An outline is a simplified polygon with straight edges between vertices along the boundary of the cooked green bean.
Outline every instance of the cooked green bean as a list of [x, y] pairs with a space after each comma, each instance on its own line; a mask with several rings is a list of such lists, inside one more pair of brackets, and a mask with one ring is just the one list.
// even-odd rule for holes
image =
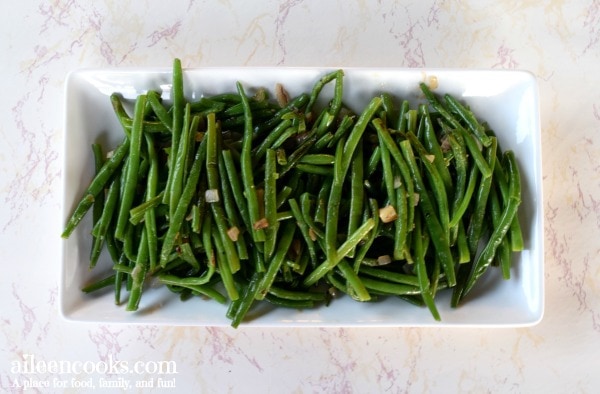
[[187, 163], [188, 152], [191, 148], [190, 144], [191, 122], [191, 112], [190, 105], [186, 104], [184, 109], [182, 126], [181, 127], [181, 132], [175, 153], [174, 166], [170, 172], [172, 174], [169, 200], [170, 216], [172, 217], [179, 201], [183, 189], [185, 174], [185, 167]]
[[98, 240], [99, 245], [94, 244], [90, 260], [90, 268], [93, 268], [96, 264], [100, 254], [103, 243], [114, 215], [114, 212], [118, 202], [120, 187], [120, 175], [117, 175], [115, 179], [112, 181], [107, 193], [105, 205], [97, 222], [92, 231], [92, 235]]
[[[240, 268], [240, 258], [235, 247], [234, 242], [228, 231], [229, 229], [223, 208], [223, 204], [220, 200], [220, 196], [217, 196], [216, 200], [209, 203], [213, 217], [216, 230], [220, 237], [220, 241], [227, 258], [228, 269], [233, 273], [237, 272]], [[207, 143], [206, 154], [206, 169], [209, 189], [218, 193], [222, 191], [220, 187], [218, 164], [218, 141], [216, 120], [215, 113], [210, 113], [207, 117], [208, 122], [206, 136]]]
[[[356, 150], [355, 155], [352, 161], [350, 171], [350, 210], [348, 216], [347, 234], [353, 234], [358, 228], [362, 217], [365, 194], [364, 196], [363, 177], [363, 148], [361, 144], [359, 144]], [[353, 257], [355, 252], [354, 248], [346, 255], [349, 257]]]
[[279, 270], [290, 247], [294, 238], [296, 223], [292, 221], [288, 221], [283, 224], [281, 232], [281, 238], [274, 255], [273, 255], [268, 264], [267, 270], [259, 285], [258, 293], [256, 295], [256, 299], [262, 300], [275, 280], [276, 275]]
[[446, 188], [447, 193], [451, 192], [453, 188], [452, 183], [451, 176], [443, 156], [441, 147], [438, 141], [430, 115], [428, 107], [424, 105], [419, 105], [419, 111], [422, 117], [424, 126], [423, 144], [429, 153], [434, 156], [433, 164], [434, 164]]
[[472, 132], [480, 141], [484, 146], [489, 147], [492, 142], [490, 138], [486, 133], [484, 127], [478, 122], [473, 114], [469, 109], [465, 107], [457, 100], [453, 96], [446, 94], [444, 98], [450, 109], [457, 113], [466, 123], [468, 125]]
[[172, 69], [172, 97], [173, 101], [172, 110], [172, 131], [170, 151], [168, 161], [168, 165], [171, 170], [168, 174], [167, 182], [163, 199], [164, 203], [169, 203], [171, 217], [175, 208], [172, 204], [171, 195], [171, 191], [173, 184], [174, 172], [172, 171], [175, 167], [184, 117], [185, 103], [185, 99], [183, 91], [183, 73], [180, 59], [174, 59]]
[[160, 100], [160, 94], [155, 91], [149, 91], [147, 94], [147, 99], [157, 117], [167, 129], [168, 131], [172, 132], [173, 128], [173, 120], [167, 109], [163, 105]]
[[509, 198], [506, 206], [503, 211], [498, 223], [500, 223], [494, 229], [486, 245], [475, 261], [471, 274], [462, 294], [463, 297], [470, 291], [476, 282], [487, 269], [491, 263], [498, 247], [507, 233], [520, 205], [521, 201], [521, 189], [519, 169], [512, 151], [507, 151], [505, 154], [507, 159], [507, 163], [509, 178]]
[[441, 319], [438, 311], [436, 305], [435, 305], [425, 262], [425, 252], [423, 246], [421, 224], [421, 216], [417, 215], [415, 218], [415, 227], [413, 231], [413, 237], [412, 237], [415, 263], [420, 292], [424, 302], [430, 311], [435, 320], [439, 321]]
[[165, 268], [178, 236], [190, 203], [195, 191], [204, 166], [202, 165], [205, 160], [206, 152], [206, 142], [207, 138], [204, 138], [197, 148], [193, 164], [186, 184], [173, 218], [164, 237], [159, 259], [160, 265]]
[[142, 232], [134, 268], [130, 275], [132, 279], [132, 283], [130, 291], [128, 303], [126, 307], [126, 311], [135, 311], [138, 309], [141, 298], [143, 284], [145, 280], [147, 271], [148, 247], [145, 228]]
[[434, 211], [431, 199], [423, 181], [417, 166], [410, 142], [405, 140], [400, 143], [400, 147], [403, 153], [415, 183], [415, 189], [419, 194], [419, 205], [423, 213], [428, 230], [431, 235], [432, 240], [445, 273], [449, 286], [453, 287], [456, 283], [453, 258], [450, 250], [447, 232], [442, 228], [441, 224]]
[[87, 212], [93, 205], [96, 196], [103, 191], [106, 184], [111, 177], [119, 167], [124, 159], [129, 154], [130, 140], [126, 138], [123, 142], [114, 152], [111, 158], [106, 161], [98, 173], [94, 178], [84, 193], [83, 197], [80, 201], [69, 219], [61, 236], [65, 239], [69, 237], [81, 221]]
[[374, 119], [372, 123], [376, 129], [379, 137], [380, 135], [384, 145], [386, 146], [395, 162], [401, 174], [402, 180], [405, 184], [408, 201], [408, 206], [407, 221], [411, 227], [414, 220], [415, 210], [416, 204], [417, 206], [414, 182], [406, 160], [399, 150], [398, 146], [391, 136], [388, 129], [384, 127], [380, 119]]
[[[481, 239], [485, 213], [493, 178], [491, 177], [482, 177], [479, 184], [473, 212], [470, 217], [470, 221], [468, 225], [467, 232], [468, 243], [471, 256], [473, 259], [479, 244], [479, 240]], [[493, 169], [496, 159], [496, 155], [497, 141], [495, 137], [492, 137], [492, 144], [485, 150], [486, 158], [489, 167]]]
[[308, 287], [314, 284], [337, 265], [341, 260], [347, 256], [350, 251], [364, 239], [374, 226], [375, 222], [371, 217], [357, 229], [354, 233], [350, 234], [345, 242], [337, 249], [329, 252], [327, 256], [327, 260], [320, 265], [304, 279], [303, 285]]
[[265, 260], [269, 260], [275, 251], [275, 249], [277, 242], [277, 236], [279, 225], [277, 218], [277, 181], [276, 154], [274, 150], [268, 149], [266, 152], [266, 159], [264, 181], [264, 202], [265, 218], [267, 222], [267, 227], [265, 231], [266, 238], [264, 248]]
[[261, 218], [259, 208], [258, 199], [254, 182], [254, 175], [252, 169], [252, 139], [253, 127], [252, 114], [247, 97], [241, 83], [237, 82], [237, 89], [244, 106], [244, 115], [245, 119], [244, 128], [244, 136], [242, 140], [241, 167], [242, 182], [244, 186], [244, 193], [248, 206], [249, 220], [252, 225], [250, 229], [255, 242], [265, 242], [265, 234], [263, 229], [257, 226]]
[[124, 184], [117, 219], [115, 233], [115, 238], [123, 240], [125, 228], [129, 219], [129, 213], [135, 197], [137, 184], [139, 165], [140, 167], [141, 149], [143, 134], [143, 116], [146, 100], [145, 95], [139, 95], [136, 101], [134, 112], [134, 123], [131, 134], [131, 143], [129, 147], [128, 163], [124, 177]]

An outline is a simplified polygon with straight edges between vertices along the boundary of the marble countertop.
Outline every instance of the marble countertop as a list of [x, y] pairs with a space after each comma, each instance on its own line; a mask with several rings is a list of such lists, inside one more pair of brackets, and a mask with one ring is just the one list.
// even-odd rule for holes
[[[427, 1], [423, 2], [298, 0], [249, 2], [206, 0], [152, 2], [55, 0], [17, 2], [0, 6], [0, 88], [0, 266], [0, 390], [10, 392], [87, 392], [89, 383], [99, 392], [128, 387], [135, 392], [341, 392], [433, 392], [596, 392], [600, 384], [597, 359], [600, 352], [600, 158], [600, 74], [600, 1], [479, 1]], [[534, 327], [491, 329], [459, 328], [232, 328], [89, 324], [66, 322], [59, 316], [58, 303], [61, 242], [61, 184], [65, 77], [70, 70], [87, 67], [169, 67], [173, 58], [181, 58], [185, 67], [218, 66], [300, 66], [519, 69], [531, 71], [538, 80], [541, 102], [545, 236], [545, 316]], [[139, 364], [145, 369], [126, 375], [111, 370]], [[68, 374], [52, 373], [62, 361], [75, 369]], [[177, 369], [155, 373], [161, 366]]]

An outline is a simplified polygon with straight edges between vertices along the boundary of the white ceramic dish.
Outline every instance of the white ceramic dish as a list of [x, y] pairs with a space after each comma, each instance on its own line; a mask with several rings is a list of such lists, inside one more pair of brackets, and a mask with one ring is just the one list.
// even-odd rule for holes
[[[497, 134], [502, 148], [514, 150], [522, 172], [523, 202], [519, 213], [523, 228], [525, 251], [515, 255], [511, 280], [502, 281], [497, 269], [491, 269], [463, 305], [455, 310], [449, 307], [449, 293], [439, 294], [436, 300], [442, 319], [441, 323], [434, 321], [426, 308], [419, 308], [397, 299], [374, 303], [359, 303], [348, 298], [337, 299], [328, 307], [299, 311], [281, 308], [258, 314], [241, 326], [488, 326], [529, 326], [541, 321], [544, 305], [542, 176], [538, 90], [535, 78], [529, 73], [520, 71], [382, 69], [345, 69], [344, 90], [345, 102], [355, 108], [362, 108], [374, 94], [386, 91], [415, 102], [423, 100], [417, 83], [437, 78], [437, 93], [449, 92], [467, 102], [480, 119], [486, 120]], [[66, 86], [66, 118], [63, 177], [63, 217], [65, 221], [93, 176], [93, 162], [90, 146], [94, 141], [113, 148], [122, 138], [122, 132], [111, 107], [109, 95], [116, 91], [131, 99], [149, 89], [162, 89], [165, 98], [169, 100], [171, 69], [108, 69], [75, 71], [69, 74]], [[74, 321], [184, 325], [229, 326], [230, 322], [225, 316], [226, 306], [197, 298], [184, 302], [164, 288], [150, 288], [145, 290], [138, 313], [126, 312], [123, 306], [115, 306], [111, 292], [100, 295], [85, 295], [80, 290], [83, 284], [111, 270], [108, 256], [104, 255], [94, 271], [88, 269], [91, 223], [88, 215], [71, 237], [63, 242], [62, 270], [60, 284], [61, 312], [65, 318]], [[235, 92], [235, 82], [239, 80], [249, 89], [261, 87], [272, 89], [276, 83], [282, 83], [291, 95], [309, 91], [313, 83], [329, 69], [297, 68], [206, 68], [184, 70], [184, 82], [187, 98], [193, 99], [205, 94]]]

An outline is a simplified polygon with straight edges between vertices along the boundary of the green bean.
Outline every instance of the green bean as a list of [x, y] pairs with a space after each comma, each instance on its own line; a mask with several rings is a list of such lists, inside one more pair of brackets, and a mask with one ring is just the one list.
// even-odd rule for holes
[[[497, 249], [494, 261], [501, 269], [502, 275], [504, 279], [510, 279], [510, 256], [511, 250], [508, 238], [509, 237], [505, 236]], [[497, 188], [492, 187], [490, 194], [490, 202], [488, 209], [492, 222], [494, 228], [498, 226], [502, 212], [502, 209]]]
[[327, 209], [326, 209], [328, 202], [328, 196], [330, 195], [331, 189], [333, 185], [333, 177], [329, 177], [324, 180], [323, 187], [319, 191], [317, 198], [317, 202], [315, 211], [314, 220], [315, 223], [325, 224], [326, 222]]
[[265, 273], [256, 271], [252, 276], [249, 283], [245, 288], [243, 293], [237, 301], [232, 303], [227, 313], [231, 320], [231, 327], [237, 328], [247, 314], [252, 305], [259, 294]]
[[126, 311], [135, 311], [138, 309], [143, 289], [143, 284], [145, 280], [147, 270], [148, 248], [146, 231], [143, 228], [134, 268], [130, 276], [132, 279], [132, 283], [128, 303], [126, 307]]
[[112, 105], [113, 111], [122, 127], [123, 132], [126, 134], [127, 138], [130, 138], [132, 120], [131, 118], [124, 108], [121, 95], [116, 93], [112, 93], [110, 97], [111, 105]]
[[424, 133], [423, 144], [429, 153], [433, 154], [434, 158], [433, 162], [446, 188], [447, 193], [451, 192], [453, 188], [452, 183], [451, 176], [444, 158], [441, 148], [437, 139], [432, 121], [427, 106], [423, 105], [418, 107], [423, 120], [424, 127], [423, 131]]
[[300, 203], [302, 216], [304, 220], [309, 227], [309, 232], [313, 232], [311, 238], [317, 238], [315, 237], [323, 238], [325, 237], [325, 233], [316, 223], [313, 218], [312, 211], [311, 207], [313, 203], [311, 195], [307, 191], [300, 196]]
[[[338, 226], [339, 208], [342, 197], [342, 189], [345, 174], [343, 172], [344, 145], [343, 140], [336, 147], [334, 167], [334, 174], [327, 204], [325, 234], [325, 251], [327, 259], [331, 261], [336, 261], [336, 256], [335, 255], [337, 246]], [[326, 271], [325, 271], [318, 277], [322, 277]], [[316, 282], [318, 278], [312, 282]], [[308, 285], [308, 282], [304, 282]]]
[[331, 270], [337, 266], [342, 259], [347, 256], [349, 252], [361, 242], [373, 228], [375, 223], [374, 219], [370, 218], [365, 222], [353, 233], [349, 235], [347, 239], [337, 250], [331, 251], [327, 254], [327, 259], [307, 276], [303, 281], [303, 285], [307, 287], [314, 285], [319, 280], [327, 274]]
[[[347, 234], [352, 234], [358, 229], [361, 219], [365, 197], [363, 183], [363, 147], [359, 144], [357, 148], [351, 164], [350, 179], [350, 211], [348, 215], [348, 219]], [[354, 247], [347, 255], [349, 257], [354, 257], [355, 249]]]
[[[214, 222], [226, 255], [229, 270], [233, 273], [237, 272], [240, 268], [240, 258], [236, 250], [232, 240], [228, 233], [228, 229], [222, 204], [220, 200], [209, 203], [213, 216]], [[220, 183], [218, 169], [218, 141], [216, 119], [215, 114], [213, 113], [207, 115], [208, 123], [206, 137], [207, 142], [206, 157], [206, 167], [208, 183], [209, 188], [218, 192]]]
[[[460, 216], [455, 217], [458, 208], [464, 196], [467, 182], [467, 161], [466, 154], [462, 146], [459, 142], [458, 138], [463, 139], [452, 133], [448, 133], [445, 137], [449, 143], [453, 153], [454, 163], [455, 163], [454, 167], [456, 171], [455, 177], [456, 181], [453, 190], [454, 192], [450, 208], [451, 214], [450, 224], [451, 229], [459, 229], [456, 223], [460, 218]], [[451, 224], [455, 221], [454, 225]]]
[[[100, 171], [103, 165], [105, 160], [102, 152], [102, 148], [100, 144], [96, 143], [91, 145], [94, 158], [95, 176]], [[92, 221], [94, 227], [101, 216], [104, 205], [104, 194], [100, 192], [94, 200], [93, 208], [93, 212]]]
[[276, 199], [276, 206], [278, 209], [286, 203], [293, 190], [292, 188], [285, 184], [277, 194]]
[[322, 135], [322, 136], [318, 138], [313, 147], [313, 150], [318, 152], [321, 151], [328, 146], [330, 142], [334, 139], [334, 135], [329, 132]]
[[343, 83], [344, 71], [340, 69], [336, 73], [335, 80], [334, 95], [329, 108], [328, 112], [331, 116], [331, 120], [327, 126], [328, 128], [331, 123], [338, 115], [342, 107], [343, 101], [342, 103], [343, 97]]
[[405, 184], [408, 201], [407, 223], [411, 226], [414, 221], [416, 201], [415, 192], [415, 188], [411, 173], [406, 160], [400, 152], [398, 146], [391, 136], [388, 129], [385, 128], [379, 119], [374, 119], [372, 123], [376, 129], [378, 134], [389, 151], [397, 166], [401, 174], [402, 180]]
[[207, 97], [203, 97], [196, 101], [190, 103], [192, 112], [195, 113], [201, 113], [205, 114], [213, 112], [217, 113], [223, 111], [226, 107], [226, 103], [229, 100], [224, 97], [226, 96], [230, 97], [233, 96], [239, 103], [239, 96], [232, 93], [230, 94], [226, 94], [213, 96], [209, 98]]
[[[114, 290], [114, 299], [115, 305], [121, 305], [121, 293], [123, 282], [127, 282], [131, 276], [130, 272], [126, 273], [121, 271], [115, 271]], [[127, 260], [123, 253], [119, 258], [118, 261], [123, 263]], [[115, 263], [114, 267], [118, 266]]]
[[[290, 119], [284, 119], [265, 137], [257, 147], [253, 149], [253, 157], [255, 162], [259, 162], [264, 156], [267, 149], [270, 148], [274, 148], [275, 149], [281, 145], [279, 142], [277, 146], [274, 146], [276, 142], [278, 142], [279, 138], [286, 133], [286, 131], [290, 130], [290, 134], [292, 134], [298, 130], [296, 128], [290, 127], [292, 123]], [[289, 135], [285, 138], [289, 137]]]
[[305, 112], [310, 115], [314, 105], [315, 104], [320, 93], [324, 86], [335, 79], [337, 85], [338, 81], [338, 76], [340, 72], [343, 77], [343, 70], [336, 70], [331, 72], [330, 72], [320, 78], [318, 82], [314, 84], [313, 88], [311, 92], [310, 97], [305, 109]]
[[198, 204], [193, 204], [191, 208], [192, 209], [191, 213], [192, 217], [192, 231], [195, 233], [200, 234], [202, 225], [203, 218], [203, 212], [204, 210], [200, 208]]
[[371, 296], [367, 288], [360, 277], [356, 273], [349, 264], [345, 258], [342, 258], [337, 266], [342, 275], [346, 280], [348, 287], [348, 294], [354, 299], [358, 301], [365, 302], [371, 300]]
[[172, 133], [173, 127], [173, 120], [171, 116], [165, 108], [160, 101], [160, 94], [155, 91], [149, 91], [147, 94], [147, 99], [157, 117], [166, 128]]
[[314, 241], [310, 234], [310, 228], [303, 215], [299, 206], [295, 199], [291, 198], [288, 202], [290, 206], [293, 216], [307, 246], [311, 262], [315, 267], [318, 263], [317, 256]]
[[[240, 219], [240, 214], [236, 207], [235, 198], [233, 194], [232, 185], [225, 176], [219, 176], [220, 186], [220, 190], [222, 193], [222, 205], [228, 221], [230, 225], [230, 229], [228, 230], [235, 232], [235, 228], [241, 233], [243, 230], [243, 226], [242, 219]], [[235, 239], [231, 239], [234, 241], [238, 256], [240, 260], [249, 260], [248, 248], [245, 237], [241, 234]], [[217, 159], [219, 160], [219, 168], [221, 169], [221, 173], [224, 173], [225, 165], [225, 160], [223, 155], [217, 155]]]
[[357, 273], [363, 269], [363, 264], [365, 257], [375, 240], [379, 233], [381, 222], [378, 214], [379, 210], [378, 204], [376, 199], [371, 198], [367, 201], [373, 222], [373, 229], [363, 243], [359, 245], [356, 253], [354, 261], [355, 263], [353, 268]]
[[460, 220], [457, 226], [457, 243], [456, 241], [458, 253], [457, 263], [462, 264], [471, 261], [470, 253], [468, 244], [464, 225], [462, 220]]
[[[183, 73], [180, 59], [174, 59], [172, 70], [172, 94], [173, 104], [172, 108], [173, 112], [172, 117], [173, 124], [172, 128], [171, 145], [168, 162], [168, 167], [172, 170], [168, 172], [167, 183], [162, 202], [170, 204], [171, 209], [173, 209], [171, 197], [171, 192], [173, 185], [175, 173], [173, 171], [176, 165], [177, 156], [184, 118], [185, 104], [185, 100], [183, 90]], [[174, 211], [169, 213], [173, 215]]]
[[256, 295], [256, 299], [263, 299], [266, 294], [273, 283], [276, 275], [280, 268], [294, 238], [296, 223], [293, 221], [288, 221], [283, 224], [280, 241], [274, 254], [268, 264], [267, 270], [259, 285], [259, 290]]
[[441, 176], [438, 171], [436, 166], [429, 160], [427, 153], [425, 149], [413, 133], [407, 133], [406, 135], [412, 146], [417, 152], [425, 169], [424, 173], [429, 181], [429, 185], [434, 196], [434, 198], [438, 208], [438, 216], [442, 227], [445, 231], [449, 241], [449, 214], [448, 199], [445, 187]]
[[[149, 134], [145, 134], [146, 146], [150, 163], [147, 179], [146, 190], [146, 201], [151, 201], [157, 196], [159, 179], [159, 160], [154, 143], [154, 139]], [[156, 232], [156, 216], [153, 209], [151, 209], [145, 212], [145, 222], [149, 223], [147, 229], [150, 233], [148, 234], [149, 238], [155, 238]], [[150, 250], [151, 256], [156, 250], [153, 246]], [[154, 239], [150, 242], [153, 243]]]
[[404, 184], [401, 182], [395, 190], [396, 196], [395, 200], [396, 204], [397, 218], [394, 222], [395, 233], [394, 234], [394, 258], [398, 260], [404, 258], [411, 263], [412, 258], [408, 249], [407, 241], [409, 229], [408, 214], [408, 199], [406, 195], [407, 193]]
[[521, 201], [521, 189], [519, 169], [512, 151], [507, 151], [505, 154], [507, 159], [507, 163], [509, 178], [509, 198], [500, 218], [498, 226], [495, 227], [486, 245], [475, 261], [471, 274], [462, 294], [463, 297], [470, 291], [476, 282], [487, 269], [491, 263], [498, 247], [507, 233], [520, 205]]
[[206, 145], [207, 138], [205, 137], [198, 146], [193, 163], [193, 164], [173, 218], [164, 237], [159, 260], [160, 264], [163, 268], [166, 266], [169, 256], [174, 246], [185, 216], [187, 213], [189, 205], [194, 194], [203, 168], [202, 164], [205, 160], [206, 154]]
[[[516, 252], [523, 250], [524, 246], [522, 231], [518, 215], [513, 220], [509, 231], [508, 238], [509, 238], [511, 251]], [[501, 193], [502, 199], [504, 202], [508, 201], [508, 182], [500, 161], [498, 159], [494, 169], [494, 176], [498, 187]]]
[[518, 219], [518, 215], [516, 215], [511, 224], [509, 232], [509, 238], [511, 251], [516, 252], [522, 251], [524, 248], [524, 242], [520, 223]]
[[295, 167], [302, 158], [304, 156], [310, 152], [311, 148], [316, 142], [317, 135], [311, 134], [287, 157], [287, 161], [285, 165], [280, 169], [279, 176], [282, 177]]
[[[239, 298], [239, 293], [233, 277], [233, 272], [231, 268], [232, 264], [228, 256], [232, 251], [227, 252], [226, 246], [223, 242], [224, 237], [220, 233], [218, 226], [212, 228], [212, 238], [216, 251], [216, 264], [223, 284], [230, 300], [234, 301]], [[229, 249], [235, 250], [231, 245]]]
[[185, 174], [184, 168], [187, 163], [188, 152], [190, 149], [190, 140], [189, 135], [191, 132], [191, 113], [190, 104], [185, 104], [181, 133], [177, 147], [175, 161], [170, 173], [172, 175], [171, 182], [169, 205], [170, 209], [170, 217], [173, 217], [176, 208], [183, 189]]
[[343, 151], [343, 160], [341, 168], [341, 177], [344, 178], [350, 166], [350, 162], [358, 145], [361, 141], [364, 132], [371, 119], [380, 107], [382, 101], [380, 97], [374, 97], [365, 108], [345, 141]]
[[367, 163], [367, 169], [366, 167], [365, 178], [369, 178], [374, 174], [378, 167], [380, 162], [381, 162], [381, 144], [375, 147], [372, 152]]
[[440, 321], [441, 319], [434, 301], [425, 263], [425, 252], [423, 249], [420, 214], [415, 217], [415, 227], [413, 231], [413, 248], [414, 252], [413, 254], [415, 261], [417, 276], [419, 283], [419, 288], [425, 304], [428, 308], [436, 321]]
[[[298, 134], [298, 129], [294, 127], [291, 126], [281, 132], [278, 137], [270, 146], [271, 149], [277, 149], [281, 147], [286, 143], [286, 141], [290, 140], [293, 136]], [[263, 155], [264, 157], [264, 153], [263, 152], [262, 156], [257, 156], [257, 158], [262, 158]]]
[[129, 212], [135, 197], [141, 153], [141, 145], [143, 134], [143, 125], [142, 125], [144, 109], [146, 101], [145, 95], [139, 95], [136, 101], [134, 112], [134, 125], [131, 134], [131, 143], [129, 147], [129, 152], [127, 170], [124, 177], [124, 184], [115, 230], [115, 238], [123, 240], [125, 227], [129, 218]]
[[365, 277], [364, 276], [360, 278], [362, 282], [367, 289], [371, 291], [375, 291], [380, 294], [391, 295], [397, 296], [400, 295], [409, 295], [420, 294], [420, 289], [416, 286], [399, 283], [389, 282], [381, 280]]
[[334, 155], [322, 153], [320, 154], [307, 154], [302, 157], [299, 161], [299, 163], [318, 165], [333, 165], [335, 159]]
[[[225, 116], [243, 115], [244, 111], [244, 107], [242, 102], [240, 101], [228, 107], [223, 111], [222, 115]], [[249, 104], [252, 110], [254, 111], [258, 109], [273, 108], [270, 103], [266, 100], [261, 100], [259, 101], [254, 98], [249, 99]]]
[[[281, 121], [283, 116], [288, 113], [295, 112], [303, 108], [305, 108], [311, 97], [307, 94], [301, 94], [292, 100], [284, 107], [279, 110], [275, 113], [267, 120], [257, 125], [256, 126], [253, 133], [253, 137], [256, 138], [260, 136], [264, 133], [271, 130]], [[307, 113], [306, 108], [303, 113]]]
[[120, 262], [113, 265], [112, 269], [118, 273], [124, 273], [130, 275], [131, 275], [133, 271], [133, 267], [131, 267]]
[[410, 142], [405, 140], [400, 143], [400, 147], [403, 153], [415, 183], [415, 189], [419, 194], [419, 205], [424, 216], [426, 224], [442, 266], [446, 275], [449, 286], [454, 286], [456, 282], [453, 259], [449, 245], [449, 240], [446, 232], [442, 227], [434, 211], [432, 203], [417, 166]]
[[462, 136], [465, 141], [467, 149], [473, 158], [481, 173], [484, 178], [489, 178], [492, 174], [492, 168], [488, 164], [483, 155], [475, 138], [472, 136], [465, 130], [461, 127], [456, 129], [458, 133]]
[[[440, 115], [456, 129], [462, 129], [462, 125], [438, 99], [431, 91], [428, 86], [424, 83], [419, 83], [422, 91], [429, 102], [436, 111], [440, 113]], [[485, 146], [489, 146], [490, 142], [485, 134], [479, 135], [476, 133], [480, 132], [478, 130], [475, 134], [477, 135], [481, 142]], [[450, 103], [446, 97], [446, 103], [452, 106], [453, 110], [458, 110], [457, 104], [459, 106], [461, 105], [449, 95], [450, 99]]]
[[401, 104], [401, 105], [398, 117], [397, 124], [395, 127], [400, 133], [405, 133], [407, 130], [407, 119], [406, 117], [408, 112], [410, 108], [410, 104], [407, 100], [403, 100]]
[[309, 300], [295, 300], [278, 297], [269, 293], [265, 295], [265, 300], [276, 306], [285, 308], [300, 309], [306, 309], [314, 307], [315, 301]]
[[479, 140], [485, 147], [489, 147], [492, 142], [489, 136], [486, 134], [485, 129], [476, 119], [473, 113], [452, 96], [448, 94], [444, 94], [444, 98], [449, 108], [455, 112], [466, 122], [470, 129], [473, 134], [476, 135]]
[[378, 149], [380, 152], [380, 158], [382, 169], [383, 176], [383, 180], [385, 187], [389, 204], [396, 209], [396, 194], [395, 187], [394, 172], [392, 168], [392, 163], [390, 154], [389, 150], [383, 141], [383, 137], [382, 133], [378, 133], [378, 138], [379, 142]]
[[387, 92], [381, 94], [383, 111], [385, 115], [385, 124], [394, 127], [397, 125], [398, 121], [397, 117], [398, 115], [396, 112], [393, 97]]
[[[470, 253], [472, 258], [474, 257], [478, 247], [479, 241], [481, 239], [485, 213], [493, 177], [482, 177], [478, 189], [473, 213], [471, 215], [469, 224], [467, 230], [467, 236]], [[492, 142], [489, 148], [486, 149], [486, 159], [490, 168], [494, 168], [496, 156], [497, 141], [495, 137], [492, 137]]]
[[241, 83], [237, 82], [237, 87], [238, 93], [244, 105], [244, 115], [245, 119], [244, 130], [244, 136], [242, 141], [241, 164], [241, 168], [242, 182], [244, 186], [244, 194], [248, 203], [249, 220], [252, 225], [250, 228], [252, 236], [255, 242], [264, 242], [266, 238], [263, 229], [257, 226], [260, 220], [260, 213], [252, 169], [252, 135], [253, 131], [252, 114], [247, 98]]
[[94, 244], [93, 251], [90, 260], [90, 268], [95, 267], [101, 251], [101, 246], [102, 246], [112, 220], [116, 206], [118, 202], [120, 186], [120, 175], [117, 175], [115, 179], [112, 181], [107, 193], [106, 202], [96, 226], [94, 226], [92, 233], [95, 239], [99, 240], [99, 245]]
[[227, 298], [217, 291], [209, 286], [204, 285], [204, 283], [191, 283], [185, 280], [188, 279], [197, 279], [195, 278], [180, 278], [170, 275], [160, 275], [159, 278], [162, 284], [175, 286], [191, 290], [195, 293], [201, 294], [208, 297], [212, 298], [218, 302], [223, 304], [227, 302]]
[[206, 256], [206, 264], [210, 270], [214, 270], [216, 266], [216, 258], [213, 245], [212, 238], [212, 215], [208, 214], [204, 218], [201, 231], [201, 236], [203, 248]]
[[333, 148], [339, 141], [342, 137], [346, 136], [347, 132], [351, 129], [354, 124], [354, 116], [349, 115], [345, 115], [340, 122], [337, 129], [333, 135], [333, 138], [329, 142], [327, 146], [329, 148]]
[[136, 225], [142, 222], [145, 218], [146, 213], [147, 213], [162, 203], [162, 192], [150, 198], [146, 198], [146, 200], [138, 205], [130, 209], [129, 214], [129, 220], [131, 224]]
[[266, 152], [266, 156], [264, 190], [264, 196], [265, 216], [268, 226], [265, 230], [265, 234], [266, 238], [264, 248], [265, 260], [269, 260], [275, 251], [277, 240], [277, 234], [279, 226], [277, 219], [277, 180], [276, 155], [274, 150], [268, 149]]
[[230, 150], [223, 150], [222, 153], [224, 163], [224, 167], [227, 178], [233, 194], [234, 200], [237, 206], [240, 215], [247, 229], [251, 229], [252, 227], [248, 210], [247, 201], [244, 195], [241, 183], [235, 163]]
[[465, 192], [457, 206], [453, 211], [453, 213], [449, 225], [451, 228], [457, 226], [461, 220], [471, 201], [472, 196], [479, 178], [480, 173], [478, 167], [474, 165], [470, 169], [468, 178], [469, 178], [467, 186]]
[[295, 165], [296, 169], [302, 172], [309, 174], [313, 174], [325, 176], [329, 177], [333, 175], [333, 169], [331, 166], [319, 165], [307, 164], [303, 163], [299, 163]]
[[404, 274], [383, 269], [365, 266], [361, 266], [360, 273], [365, 275], [395, 283], [410, 285], [415, 287], [419, 287], [419, 282], [418, 277], [414, 275]]
[[115, 151], [111, 158], [106, 161], [98, 173], [94, 178], [84, 193], [84, 195], [73, 212], [66, 224], [61, 237], [66, 239], [70, 236], [87, 212], [92, 206], [97, 195], [103, 191], [106, 184], [120, 166], [123, 160], [129, 154], [130, 140], [126, 138], [121, 145]]
[[406, 114], [406, 120], [407, 118], [406, 127], [406, 132], [411, 132], [416, 135], [418, 134], [417, 131], [417, 126], [418, 114], [417, 110], [411, 109], [409, 109]]
[[303, 300], [307, 300], [320, 302], [325, 301], [325, 292], [314, 292], [302, 291], [290, 290], [286, 289], [276, 286], [270, 286], [268, 293], [280, 298], [291, 300], [296, 300], [298, 301]]
[[87, 285], [82, 288], [82, 292], [87, 293], [91, 293], [101, 289], [104, 288], [108, 287], [114, 284], [115, 278], [115, 274], [114, 274], [109, 275], [109, 276], [93, 282]]

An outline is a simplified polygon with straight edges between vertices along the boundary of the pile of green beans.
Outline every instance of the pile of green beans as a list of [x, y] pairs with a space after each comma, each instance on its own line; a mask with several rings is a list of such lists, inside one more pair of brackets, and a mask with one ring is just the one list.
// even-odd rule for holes
[[[452, 292], [451, 305], [457, 307], [490, 266], [498, 266], [506, 280], [510, 277], [511, 254], [524, 248], [517, 212], [521, 199], [520, 175], [513, 152], [502, 152], [493, 131], [454, 96], [434, 94], [426, 84], [419, 84], [425, 99], [415, 106], [388, 93], [377, 95], [360, 112], [347, 107], [343, 100], [344, 70], [331, 71], [318, 80], [311, 91], [290, 99], [283, 95], [274, 101], [265, 89], [254, 87], [252, 96], [240, 82], [236, 92], [203, 97], [194, 102], [185, 99], [181, 61], [174, 59], [171, 102], [162, 102], [160, 91], [148, 91], [129, 104], [116, 92], [110, 99], [123, 131], [123, 142], [106, 156], [99, 145], [93, 145], [96, 174], [65, 226], [63, 237], [67, 239], [91, 208], [93, 221], [90, 269], [95, 266], [104, 247], [113, 261], [111, 274], [82, 288], [85, 293], [112, 287], [117, 305], [122, 303], [122, 289], [126, 290], [126, 310], [137, 311], [145, 285], [152, 277], [185, 299], [195, 296], [207, 297], [228, 305], [226, 314], [236, 328], [260, 301], [291, 308], [310, 308], [331, 303], [340, 293], [362, 302], [393, 296], [429, 309], [434, 319], [441, 320], [434, 299], [442, 288]], [[324, 86], [334, 84], [329, 104], [319, 109]]]

